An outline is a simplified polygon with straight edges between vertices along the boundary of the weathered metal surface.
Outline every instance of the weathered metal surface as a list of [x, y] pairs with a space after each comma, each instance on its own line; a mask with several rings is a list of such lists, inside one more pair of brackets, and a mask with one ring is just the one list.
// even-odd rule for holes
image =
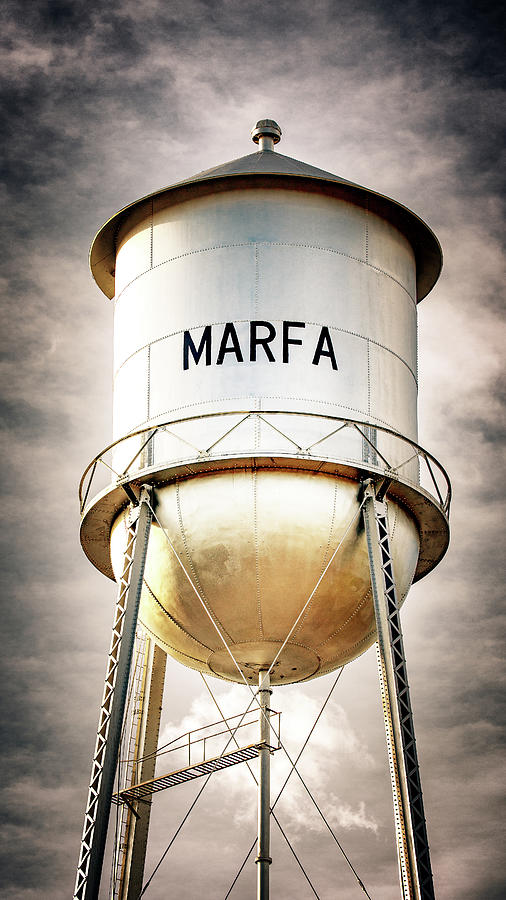
[[[368, 427], [350, 420], [304, 414], [305, 426], [312, 417], [311, 446], [300, 445], [297, 424], [299, 417], [295, 412], [288, 416], [270, 411], [255, 413], [244, 410], [237, 414], [216, 414], [216, 430], [212, 446], [204, 443], [199, 448], [189, 444], [183, 437], [185, 427], [195, 429], [195, 420], [176, 420], [122, 439], [121, 456], [128, 469], [117, 481], [100, 493], [99, 474], [110, 480], [109, 456], [112, 451], [118, 453], [116, 447], [106, 449], [90, 465], [82, 480], [80, 491], [82, 519], [81, 536], [83, 548], [90, 559], [103, 573], [113, 578], [109, 542], [111, 525], [127, 500], [124, 489], [127, 482], [164, 484], [201, 474], [255, 467], [315, 472], [336, 475], [359, 483], [368, 473], [390, 479], [389, 496], [410, 511], [417, 523], [420, 541], [420, 551], [414, 580], [421, 578], [434, 567], [444, 554], [448, 544], [448, 517], [451, 498], [451, 489], [447, 474], [432, 456], [417, 445], [396, 434], [374, 427], [375, 452], [365, 438]], [[276, 440], [276, 448], [269, 453], [257, 446], [269, 432]], [[179, 459], [168, 467], [159, 465], [166, 455], [167, 442]], [[240, 443], [243, 450], [235, 453], [224, 446], [233, 428], [235, 447]], [[362, 444], [362, 465], [351, 463], [349, 457], [358, 455]], [[250, 448], [238, 434], [243, 427], [252, 442]], [[284, 438], [277, 427], [284, 418]], [[251, 428], [251, 419], [260, 421]]]
[[[116, 266], [114, 420], [115, 437], [169, 417], [239, 409], [248, 404], [344, 415], [382, 425], [416, 440], [416, 299], [414, 254], [408, 240], [385, 220], [350, 203], [303, 192], [253, 189], [223, 193], [155, 210], [147, 222], [126, 222], [119, 235]], [[197, 351], [204, 340], [202, 357], [197, 362], [189, 341]], [[198, 427], [201, 437], [207, 424], [204, 419]]]
[[203, 197], [223, 191], [234, 191], [238, 194], [251, 187], [280, 188], [314, 195], [319, 194], [353, 203], [359, 209], [369, 209], [407, 236], [414, 249], [417, 265], [417, 294], [419, 301], [431, 290], [439, 275], [441, 267], [441, 249], [436, 237], [427, 225], [412, 212], [393, 200], [333, 174], [271, 150], [261, 150], [198, 174], [184, 181], [156, 192], [131, 204], [116, 214], [100, 229], [93, 242], [90, 254], [90, 264], [94, 278], [105, 294], [112, 298], [115, 293], [116, 236], [129, 217], [140, 221], [149, 219], [153, 207], [172, 206], [193, 198]]
[[[389, 579], [394, 586], [392, 623], [412, 581], [432, 570], [447, 549], [450, 490], [446, 473], [417, 443], [417, 383], [416, 304], [432, 289], [441, 269], [441, 249], [431, 230], [411, 212], [394, 201], [331, 174], [273, 152], [282, 132], [273, 120], [262, 120], [251, 133], [260, 150], [136, 201], [103, 225], [89, 254], [93, 276], [107, 297], [115, 297], [114, 444], [93, 462], [82, 505], [81, 543], [89, 557], [106, 575], [126, 578], [131, 540], [126, 507], [143, 483], [153, 485], [154, 524], [149, 537], [139, 613], [142, 624], [157, 644], [183, 664], [228, 680], [256, 682], [272, 666], [269, 684], [292, 683], [324, 674], [358, 656], [379, 637], [383, 678], [393, 747], [400, 713], [391, 702], [391, 661], [385, 651], [384, 622], [378, 612], [378, 546], [371, 538], [371, 510], [362, 518], [363, 484], [372, 475], [381, 493]], [[102, 715], [75, 897], [93, 900], [97, 894], [114, 763]], [[393, 748], [404, 827], [399, 841], [405, 897], [428, 900], [432, 883], [426, 847], [426, 893], [418, 894], [413, 852], [422, 860], [425, 834], [413, 734], [409, 752]], [[245, 751], [260, 754], [258, 897], [267, 900], [269, 863], [268, 722], [264, 720], [259, 742]], [[141, 871], [147, 824], [145, 819], [134, 866], [135, 837], [129, 843], [131, 866]], [[208, 771], [189, 762], [186, 770], [168, 775], [171, 784]], [[113, 481], [96, 496], [95, 474], [104, 466], [112, 472]], [[238, 750], [211, 761], [216, 769], [242, 759]], [[402, 642], [391, 640], [402, 678]], [[421, 813], [413, 828], [406, 812], [409, 803]], [[150, 777], [148, 794], [169, 785]], [[109, 755], [107, 784], [102, 775], [104, 745]], [[397, 695], [410, 708], [407, 684]]]
[[[86, 511], [81, 535], [87, 553], [106, 573], [119, 572], [123, 550], [123, 515], [116, 491], [138, 478], [132, 458], [157, 488], [158, 514], [201, 595], [198, 599], [160, 528], [153, 528], [148, 555], [148, 576], [142, 599], [141, 622], [169, 653], [188, 665], [233, 680], [239, 676], [200, 601], [234, 649], [243, 671], [269, 665], [353, 515], [357, 513], [361, 479], [387, 471], [392, 487], [389, 500], [396, 523], [393, 544], [403, 597], [412, 580], [434, 567], [447, 545], [448, 527], [443, 499], [433, 505], [419, 485], [419, 453], [415, 446], [410, 458], [396, 458], [402, 440], [417, 441], [417, 371], [416, 316], [417, 288], [436, 279], [441, 259], [436, 239], [422, 222], [392, 201], [272, 151], [281, 129], [266, 119], [253, 132], [265, 149], [135, 203], [102, 228], [92, 251], [92, 271], [107, 294], [105, 271], [114, 226], [115, 342], [114, 433], [117, 439], [144, 430], [138, 437], [117, 443], [112, 450], [112, 469], [121, 477]], [[280, 658], [272, 682], [296, 681], [332, 670], [365, 650], [375, 638], [364, 535], [354, 531]], [[356, 420], [330, 435], [328, 417]], [[161, 430], [158, 425], [173, 418], [178, 424]], [[275, 408], [276, 418], [261, 412]]]
[[[359, 513], [359, 487], [354, 481], [316, 473], [264, 470], [219, 471], [211, 477], [196, 477], [156, 488], [156, 516], [171, 538], [173, 545], [202, 598], [200, 602], [156, 521], [151, 529], [140, 610], [140, 622], [171, 655], [188, 666], [231, 680], [241, 679], [206, 609], [224, 636], [247, 679], [256, 683], [258, 670], [269, 666], [354, 516], [356, 520], [271, 674], [272, 684], [289, 683], [323, 674], [361, 654], [376, 638], [365, 536]], [[416, 523], [400, 505], [391, 502], [392, 542], [400, 596], [405, 597], [417, 564], [419, 544]], [[121, 569], [125, 538], [124, 514], [119, 514], [111, 533], [111, 554], [116, 573]]]

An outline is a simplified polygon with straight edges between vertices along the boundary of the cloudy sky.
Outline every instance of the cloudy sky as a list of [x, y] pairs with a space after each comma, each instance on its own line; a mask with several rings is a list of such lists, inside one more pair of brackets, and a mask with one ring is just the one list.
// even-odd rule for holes
[[[77, 486], [81, 471], [111, 436], [112, 308], [92, 281], [87, 268], [88, 245], [99, 226], [115, 211], [143, 194], [254, 150], [248, 133], [258, 118], [273, 117], [283, 128], [282, 152], [394, 197], [424, 217], [442, 241], [445, 263], [441, 280], [420, 308], [420, 439], [449, 469], [454, 488], [452, 549], [438, 568], [412, 590], [403, 618], [437, 897], [441, 900], [498, 900], [506, 895], [501, 835], [502, 659], [501, 554], [503, 539], [504, 324], [501, 315], [503, 210], [501, 206], [501, 115], [504, 108], [503, 29], [497, 3], [424, 0], [279, 0], [190, 0], [4, 1], [2, 70], [3, 164], [2, 263], [3, 614], [2, 815], [2, 896], [9, 900], [71, 897], [115, 594], [114, 586], [90, 567], [79, 546]], [[374, 900], [390, 900], [398, 894], [390, 793], [373, 650], [346, 668], [300, 766]], [[145, 896], [152, 899], [224, 896], [255, 834], [254, 784], [239, 766], [212, 781]], [[295, 782], [279, 803], [279, 816], [322, 899], [363, 897], [346, 864]], [[169, 661], [163, 726], [166, 736], [215, 716], [200, 676]], [[274, 705], [283, 709], [286, 741], [295, 754], [333, 680], [329, 678], [277, 692]], [[197, 789], [196, 784], [162, 794], [155, 809], [146, 874], [151, 871]], [[312, 894], [282, 840], [273, 830], [273, 896], [305, 899]], [[235, 712], [244, 704], [241, 690], [217, 685], [224, 708]], [[254, 865], [249, 862], [231, 897], [253, 896]], [[286, 769], [276, 754], [276, 784]]]

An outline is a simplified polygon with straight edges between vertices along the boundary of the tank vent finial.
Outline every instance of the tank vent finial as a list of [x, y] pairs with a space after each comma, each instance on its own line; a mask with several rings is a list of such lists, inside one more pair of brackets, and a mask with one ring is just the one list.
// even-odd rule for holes
[[259, 151], [274, 151], [274, 145], [280, 141], [282, 132], [278, 124], [273, 120], [268, 119], [258, 120], [256, 125], [251, 132], [252, 140], [259, 145]]

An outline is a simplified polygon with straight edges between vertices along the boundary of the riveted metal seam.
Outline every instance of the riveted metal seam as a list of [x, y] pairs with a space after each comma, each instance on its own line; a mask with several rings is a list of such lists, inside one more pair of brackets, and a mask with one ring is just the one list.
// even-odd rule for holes
[[366, 200], [365, 211], [365, 261], [368, 266], [369, 264], [369, 225], [368, 221], [369, 211], [369, 200], [368, 196]]
[[[321, 579], [325, 569], [330, 548], [331, 541], [334, 528], [337, 503], [337, 495], [339, 482], [336, 478], [334, 488], [333, 505], [328, 537], [327, 543], [323, 558], [321, 569], [317, 580]], [[318, 592], [317, 590], [311, 601], [308, 605], [298, 625], [293, 634], [295, 636], [299, 634], [316, 598]]]
[[152, 589], [145, 579], [143, 579], [145, 587], [156, 603], [173, 624], [189, 638], [207, 651], [212, 652], [212, 648], [200, 641], [188, 632], [169, 612]]
[[128, 282], [114, 298], [114, 302], [116, 305], [125, 291], [140, 278], [149, 273], [171, 262], [177, 261], [186, 257], [216, 250], [234, 248], [244, 246], [250, 246], [252, 242], [246, 241], [245, 242], [217, 244], [207, 247], [190, 250], [166, 259], [161, 262], [151, 266], [141, 272]]
[[[332, 331], [353, 336], [365, 341], [370, 342], [394, 356], [406, 367], [412, 376], [417, 386], [417, 375], [406, 360], [398, 353], [375, 339], [348, 329], [333, 325], [327, 326], [320, 322], [308, 321], [306, 325], [322, 328], [327, 327]], [[170, 338], [183, 334], [188, 330], [193, 331], [206, 327], [207, 325], [216, 326], [224, 326], [226, 321], [213, 321], [215, 322], [194, 325], [189, 329], [179, 329], [154, 339], [135, 350], [123, 361], [114, 374], [113, 379], [114, 381], [123, 367], [128, 362], [138, 353], [145, 349]], [[249, 319], [237, 319], [233, 321], [237, 324], [249, 324]], [[283, 320], [278, 319], [274, 319], [270, 321], [280, 324]]]
[[[416, 308], [416, 300], [402, 282], [390, 273], [378, 266], [371, 264], [365, 259], [334, 248], [300, 242], [266, 241], [258, 241], [258, 245], [269, 246], [278, 246], [309, 249], [327, 253], [332, 253], [364, 265], [392, 280], [404, 291]], [[218, 244], [186, 251], [169, 258], [141, 272], [127, 283], [114, 298], [114, 304], [118, 302], [127, 288], [149, 272], [175, 261], [191, 256], [223, 249], [232, 249], [243, 246], [252, 246], [250, 241]]]
[[[150, 421], [155, 428], [155, 419], [177, 412], [181, 410], [206, 405], [241, 400], [251, 400], [251, 398], [243, 395], [233, 396], [213, 398], [203, 401], [198, 401], [171, 408], [156, 414]], [[313, 404], [317, 403], [323, 405], [356, 412], [367, 417], [367, 411], [360, 409], [346, 406], [346, 405], [318, 399], [301, 397], [290, 397], [279, 395], [266, 395], [261, 398], [264, 400], [288, 400]], [[367, 422], [361, 423], [373, 425], [380, 423], [394, 432], [409, 442], [409, 438], [399, 433], [396, 427], [387, 421], [373, 415], [374, 422]], [[146, 420], [137, 424], [130, 429], [130, 432], [134, 432], [140, 429], [147, 424]], [[234, 410], [228, 410], [223, 413], [229, 415], [234, 415]], [[297, 411], [296, 416], [304, 415], [304, 412]], [[283, 415], [290, 415], [292, 411], [288, 410]], [[320, 417], [325, 418], [323, 412]], [[201, 417], [205, 418], [205, 414]]]
[[[363, 646], [376, 637], [376, 629], [374, 628], [366, 635], [361, 639], [348, 647], [346, 651], [343, 655], [347, 657], [355, 652], [357, 648]], [[334, 660], [327, 669], [323, 668], [328, 661], [321, 660], [322, 665], [321, 668], [321, 674], [325, 674], [330, 671], [333, 671], [344, 663], [338, 661], [334, 662]]]
[[[397, 523], [397, 505], [394, 505], [394, 511], [393, 522], [391, 526], [390, 540], [393, 541], [394, 536]], [[388, 504], [387, 502], [387, 506], [388, 508]]]
[[152, 197], [151, 202], [151, 212], [150, 235], [150, 269], [154, 268], [153, 267], [153, 260], [154, 238], [154, 201]]
[[317, 650], [323, 647], [334, 637], [341, 633], [364, 606], [371, 595], [373, 589], [369, 588], [357, 605], [353, 611], [348, 617], [337, 629], [315, 648]]
[[[367, 379], [368, 401], [368, 417], [371, 413], [371, 376], [370, 353], [370, 342], [368, 338], [367, 343]], [[411, 369], [410, 370], [412, 374], [414, 374]]]
[[143, 623], [143, 628], [148, 634], [152, 638], [164, 648], [165, 647], [176, 659], [179, 657], [183, 657], [188, 660], [191, 660], [197, 664], [194, 668], [201, 669], [207, 665], [207, 661], [194, 657], [189, 654], [174, 647], [154, 633], [150, 628]]
[[259, 296], [259, 283], [260, 279], [259, 260], [259, 256], [258, 243], [255, 243], [255, 277], [254, 300], [254, 318], [258, 318]]
[[147, 405], [147, 422], [150, 418], [150, 392], [151, 370], [151, 345], [148, 345], [147, 350]]
[[264, 635], [261, 600], [260, 573], [259, 562], [259, 545], [258, 522], [258, 496], [257, 471], [254, 467], [252, 470], [253, 494], [253, 513], [254, 535], [255, 567], [255, 580], [258, 624], [260, 637], [262, 640]]
[[234, 642], [230, 635], [212, 609], [200, 582], [192, 559], [189, 550], [182, 515], [180, 492], [180, 484], [178, 480], [176, 483], [176, 498], [180, 533], [183, 543], [188, 561], [194, 581], [200, 596], [209, 613], [227, 639], [231, 642]]

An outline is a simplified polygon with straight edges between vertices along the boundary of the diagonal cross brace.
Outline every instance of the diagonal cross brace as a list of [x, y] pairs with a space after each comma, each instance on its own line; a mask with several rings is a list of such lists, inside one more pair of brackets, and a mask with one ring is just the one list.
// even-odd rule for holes
[[102, 703], [100, 710], [96, 741], [75, 885], [74, 900], [97, 900], [99, 891], [113, 788], [118, 756], [138, 613], [149, 533], [152, 517], [150, 502], [151, 490], [144, 485], [137, 507], [131, 508], [129, 520], [123, 570], [119, 583]]
[[366, 482], [363, 512], [366, 532], [378, 641], [378, 663], [391, 775], [401, 882], [403, 900], [435, 900], [434, 891], [412, 712], [410, 700], [407, 671], [391, 553], [386, 502], [378, 500], [372, 482]]

